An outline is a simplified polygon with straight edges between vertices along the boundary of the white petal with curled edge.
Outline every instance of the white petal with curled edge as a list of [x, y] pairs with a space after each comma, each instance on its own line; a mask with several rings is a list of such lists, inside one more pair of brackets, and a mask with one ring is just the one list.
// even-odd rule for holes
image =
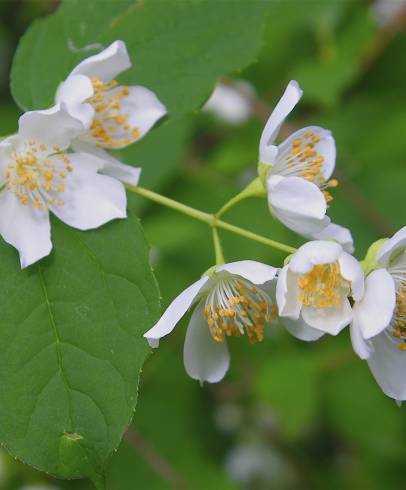
[[228, 349], [226, 341], [216, 342], [211, 335], [209, 328], [204, 316], [204, 303], [200, 303], [193, 312], [187, 329], [184, 346], [184, 363], [186, 371], [191, 378], [204, 382], [216, 383], [222, 380], [228, 369], [230, 361]]
[[138, 185], [141, 173], [141, 168], [125, 164], [124, 164], [111, 155], [105, 150], [103, 148], [99, 148], [87, 142], [78, 139], [73, 141], [72, 147], [76, 152], [93, 154], [101, 160], [103, 161], [103, 166], [100, 170], [100, 173], [110, 176], [122, 182], [130, 184], [135, 186]]
[[361, 300], [355, 303], [353, 307], [354, 319], [364, 338], [368, 339], [377, 335], [388, 326], [392, 318], [396, 303], [396, 290], [394, 281], [389, 273], [384, 269], [377, 269], [368, 275], [365, 282], [365, 293]]
[[327, 227], [330, 223], [330, 219], [328, 216], [324, 216], [322, 219], [318, 219], [301, 215], [296, 213], [292, 211], [287, 211], [276, 208], [271, 208], [272, 214], [282, 223], [288, 228], [303, 236], [308, 237], [321, 231]]
[[342, 246], [345, 251], [352, 254], [354, 250], [353, 238], [350, 230], [340, 225], [331, 222], [328, 226], [321, 231], [308, 237], [317, 240], [334, 240]]
[[365, 285], [364, 272], [361, 265], [358, 260], [351, 255], [346, 252], [342, 252], [339, 257], [338, 260], [342, 277], [347, 280], [351, 282], [351, 292], [352, 296], [355, 301], [359, 301], [364, 295]]
[[308, 272], [312, 269], [314, 265], [334, 263], [339, 258], [342, 252], [342, 247], [337, 243], [331, 241], [316, 240], [305, 243], [292, 255], [289, 265], [291, 270], [297, 273], [303, 274]]
[[268, 202], [272, 209], [278, 209], [284, 211], [288, 211], [304, 217], [316, 218], [320, 220], [324, 218], [327, 208], [325, 199], [323, 194], [316, 185], [300, 177], [282, 177], [278, 175], [270, 175], [267, 181]]
[[69, 154], [70, 165], [74, 168], [66, 180], [66, 187], [63, 193], [49, 193], [57, 200], [63, 200], [64, 204], [60, 205], [56, 204], [50, 205], [51, 211], [60, 219], [68, 225], [81, 230], [85, 230], [97, 228], [113, 219], [126, 217], [126, 196], [124, 186], [114, 178], [97, 173], [103, 167], [103, 163], [93, 155], [83, 153]]
[[76, 66], [71, 72], [70, 76], [77, 74], [85, 75], [90, 78], [95, 77], [105, 82], [108, 82], [122, 72], [131, 67], [131, 63], [125, 43], [123, 41], [117, 40], [101, 52], [85, 59]]
[[386, 395], [397, 400], [403, 401], [406, 400], [406, 352], [400, 348], [389, 332], [385, 330], [377, 336], [370, 340], [373, 345], [374, 351], [368, 359], [368, 365], [378, 384]]
[[42, 143], [51, 147], [58, 146], [62, 149], [66, 149], [72, 140], [83, 132], [83, 124], [78, 120], [72, 117], [64, 104], [58, 104], [49, 109], [37, 111], [30, 111], [23, 114], [19, 119], [19, 134], [22, 139], [32, 139], [39, 143]]
[[353, 317], [352, 314], [352, 309], [347, 297], [342, 296], [339, 304], [329, 307], [320, 308], [309, 306], [303, 306], [301, 312], [302, 312], [303, 320], [309, 325], [314, 328], [333, 335], [337, 335], [342, 329], [351, 323]]
[[394, 253], [402, 249], [406, 248], [406, 226], [404, 226], [389, 239], [385, 242], [377, 255], [377, 260], [382, 266], [386, 267], [389, 265], [391, 257]]
[[177, 324], [187, 311], [201, 290], [208, 280], [208, 276], [204, 276], [186, 289], [172, 301], [157, 323], [143, 335], [148, 341], [149, 345], [154, 348], [158, 347], [159, 343], [159, 339], [171, 333]]
[[64, 103], [70, 115], [78, 120], [83, 124], [84, 132], [89, 128], [94, 117], [95, 111], [91, 104], [85, 101], [94, 95], [94, 90], [90, 79], [83, 75], [73, 75], [59, 85], [56, 96], [56, 104]]
[[297, 276], [289, 270], [289, 266], [287, 265], [281, 269], [278, 276], [276, 288], [276, 299], [280, 316], [287, 316], [296, 319], [299, 317], [302, 304], [298, 299], [300, 294], [297, 282]]
[[254, 284], [263, 284], [268, 281], [271, 281], [275, 277], [278, 270], [277, 268], [258, 262], [250, 260], [243, 260], [222, 265], [216, 267], [216, 271], [220, 271], [225, 270], [231, 274], [235, 274], [240, 276], [248, 280]]
[[286, 329], [290, 333], [295, 337], [301, 340], [306, 341], [315, 341], [321, 338], [325, 334], [326, 333], [322, 331], [314, 328], [309, 325], [305, 322], [301, 316], [297, 319], [293, 319], [286, 317], [280, 317], [279, 321]]
[[261, 162], [266, 163], [273, 163], [267, 161], [267, 152], [266, 150], [269, 145], [272, 145], [276, 137], [280, 127], [286, 118], [293, 109], [300, 99], [303, 93], [296, 81], [290, 81], [284, 93], [272, 112], [266, 124], [260, 139], [260, 150], [259, 148], [260, 155], [259, 157]]
[[[128, 123], [131, 128], [137, 128], [140, 137], [144, 136], [155, 124], [160, 119], [167, 114], [166, 108], [160, 101], [153, 91], [141, 86], [130, 86], [128, 89], [128, 95], [120, 100], [121, 107], [120, 112], [129, 116]], [[130, 132], [128, 136], [132, 136]]]
[[325, 180], [328, 180], [334, 171], [336, 158], [336, 148], [334, 139], [330, 131], [316, 126], [309, 126], [296, 131], [283, 141], [278, 147], [277, 162], [275, 166], [275, 170], [285, 168], [283, 169], [289, 168], [286, 159], [289, 156], [292, 160], [292, 164], [296, 160], [298, 162], [302, 155], [295, 156], [291, 154], [293, 142], [298, 139], [307, 140], [304, 135], [307, 133], [313, 133], [313, 135], [319, 138], [319, 142], [312, 142], [313, 146], [313, 149], [319, 157], [323, 157], [323, 162], [321, 166], [321, 174]]
[[354, 351], [360, 358], [364, 360], [369, 358], [374, 349], [370, 340], [366, 340], [363, 336], [358, 324], [356, 318], [354, 318], [350, 326], [350, 334], [352, 346]]
[[36, 262], [50, 253], [52, 249], [49, 216], [48, 212], [34, 208], [32, 204], [23, 205], [17, 197], [13, 193], [5, 189], [0, 194], [0, 233], [4, 240], [19, 251], [21, 267], [24, 268]]

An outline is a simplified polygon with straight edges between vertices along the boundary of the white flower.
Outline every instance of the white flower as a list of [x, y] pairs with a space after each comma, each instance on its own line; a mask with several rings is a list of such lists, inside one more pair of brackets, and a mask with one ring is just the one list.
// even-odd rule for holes
[[[354, 349], [361, 358], [368, 360], [368, 364], [377, 382], [385, 394], [397, 400], [406, 400], [406, 245], [406, 228], [405, 226], [390, 239], [385, 242], [376, 256], [376, 269], [367, 276], [365, 300], [355, 311], [357, 315], [351, 329], [352, 342]], [[378, 323], [375, 319], [381, 319]]]
[[203, 107], [204, 111], [213, 113], [220, 119], [228, 123], [237, 125], [242, 124], [248, 120], [252, 114], [252, 110], [254, 90], [251, 84], [243, 80], [236, 80], [229, 83], [219, 83], [215, 88], [211, 96]]
[[72, 71], [64, 82], [59, 86], [56, 96], [56, 103], [65, 103], [71, 116], [82, 122], [82, 134], [72, 144], [76, 150], [93, 152], [97, 148], [97, 155], [106, 159], [105, 173], [130, 183], [136, 185], [139, 177], [139, 170], [122, 164], [112, 157], [108, 158], [107, 154], [103, 149], [119, 149], [133, 143], [145, 135], [159, 119], [163, 117], [167, 112], [165, 107], [151, 90], [141, 86], [120, 86], [114, 78], [119, 74], [129, 68], [131, 64], [125, 44], [121, 41], [115, 41], [108, 47], [98, 54], [81, 61]]
[[[270, 444], [259, 441], [246, 441], [238, 445], [231, 450], [227, 456], [225, 463], [225, 468], [231, 479], [244, 488], [289, 488], [292, 486], [284, 483], [291, 483], [292, 477], [292, 468]], [[259, 481], [263, 484], [258, 486]]]
[[269, 166], [266, 176], [266, 183], [268, 195], [268, 202], [272, 213], [283, 223], [291, 229], [306, 236], [320, 232], [331, 222], [326, 215], [327, 205], [332, 198], [330, 194], [326, 189], [338, 185], [336, 180], [329, 180], [334, 170], [336, 153], [334, 139], [329, 131], [319, 127], [311, 126], [298, 130], [277, 146], [274, 143], [280, 128], [285, 119], [301, 98], [302, 91], [296, 81], [290, 81], [283, 95], [270, 116], [263, 131], [260, 141], [260, 164]]
[[355, 258], [343, 250], [341, 245], [332, 241], [320, 241], [308, 242], [299, 248], [292, 256], [288, 264], [284, 266], [279, 274], [276, 291], [276, 297], [280, 316], [283, 324], [292, 334], [303, 340], [316, 340], [326, 333], [336, 335], [352, 321], [353, 314], [351, 304], [348, 298], [350, 294], [355, 301], [361, 300], [364, 293], [364, 274], [361, 266]]
[[0, 195], [0, 233], [6, 242], [12, 245], [19, 251], [21, 264], [23, 268], [49, 254], [52, 248], [50, 229], [49, 210], [61, 220], [72, 227], [83, 230], [96, 228], [113, 219], [126, 217], [126, 195], [122, 184], [116, 180], [98, 173], [104, 166], [104, 162], [93, 155], [77, 153], [65, 153], [71, 139], [81, 128], [80, 123], [71, 117], [63, 106], [58, 105], [48, 110], [27, 112], [19, 118], [19, 133], [7, 138], [0, 142], [0, 184], [2, 188]]
[[184, 365], [189, 376], [200, 381], [217, 382], [223, 378], [229, 367], [229, 355], [225, 337], [233, 335], [247, 335], [249, 342], [262, 341], [264, 337], [264, 326], [271, 321], [275, 314], [273, 302], [264, 284], [274, 279], [277, 269], [261, 263], [247, 260], [216, 266], [210, 274], [204, 276], [181, 293], [169, 306], [155, 326], [144, 334], [151, 347], [158, 347], [159, 339], [169, 334], [184, 315], [192, 304], [197, 304], [191, 317], [186, 335], [184, 347]]

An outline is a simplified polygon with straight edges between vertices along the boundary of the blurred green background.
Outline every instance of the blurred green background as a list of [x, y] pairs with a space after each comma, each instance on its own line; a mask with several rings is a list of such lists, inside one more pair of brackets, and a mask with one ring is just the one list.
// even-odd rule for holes
[[[352, 353], [347, 333], [312, 344], [297, 341], [277, 326], [265, 342], [252, 346], [240, 339], [231, 339], [232, 367], [222, 384], [201, 387], [184, 373], [182, 354], [186, 322], [182, 323], [148, 360], [143, 371], [139, 402], [133, 425], [110, 463], [108, 478], [110, 490], [328, 489], [405, 489], [403, 467], [406, 456], [406, 411], [380, 392], [366, 365]], [[282, 136], [309, 123], [332, 129], [338, 147], [337, 178], [341, 180], [329, 213], [334, 221], [352, 229], [358, 258], [362, 258], [370, 242], [405, 225], [406, 143], [406, 3], [401, 0], [374, 1], [352, 0], [272, 0], [262, 49], [255, 64], [238, 74], [230, 73], [226, 83], [235, 78], [250, 81], [256, 94], [248, 117], [240, 123], [229, 123], [211, 112], [198, 112], [157, 129], [138, 144], [140, 162], [155, 155], [154, 166], [145, 166], [142, 185], [212, 213], [254, 177], [259, 138], [267, 116], [291, 78], [297, 79], [304, 90], [304, 98], [283, 128]], [[131, 197], [129, 205], [138, 209], [151, 246], [151, 258], [161, 289], [163, 306], [213, 264], [211, 237], [205, 226], [183, 216]], [[0, 6], [0, 134], [7, 135], [16, 129], [18, 110], [11, 99], [8, 86], [9, 69], [18, 40], [34, 19], [54, 11], [57, 0], [1, 1]], [[0, 452], [0, 490], [31, 489], [91, 489], [89, 482], [56, 482]], [[270, 217], [265, 201], [246, 201], [227, 214], [228, 221], [289, 244], [299, 245], [301, 240]], [[227, 261], [249, 258], [280, 266], [283, 256], [269, 248], [223, 232], [222, 236]]]

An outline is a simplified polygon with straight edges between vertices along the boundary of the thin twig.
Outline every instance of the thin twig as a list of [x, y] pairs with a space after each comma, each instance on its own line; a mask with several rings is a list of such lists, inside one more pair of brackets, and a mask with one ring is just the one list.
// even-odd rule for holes
[[140, 432], [140, 431], [132, 426], [130, 426], [124, 437], [125, 440], [138, 454], [169, 486], [175, 490], [190, 490], [189, 486], [173, 467], [152, 445]]
[[359, 64], [363, 68], [363, 72], [367, 72], [371, 65], [375, 62], [398, 33], [402, 31], [406, 24], [406, 7], [404, 7], [391, 21], [380, 29], [377, 34], [368, 45], [362, 54], [359, 60]]

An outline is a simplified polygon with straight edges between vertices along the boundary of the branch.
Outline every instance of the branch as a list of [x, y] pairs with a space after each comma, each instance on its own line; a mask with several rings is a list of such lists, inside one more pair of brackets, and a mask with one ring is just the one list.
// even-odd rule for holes
[[138, 429], [136, 429], [132, 426], [130, 426], [125, 434], [124, 438], [128, 445], [134, 449], [138, 454], [173, 490], [190, 490], [187, 484], [168, 461], [159, 453], [155, 449], [148, 440], [145, 439]]

